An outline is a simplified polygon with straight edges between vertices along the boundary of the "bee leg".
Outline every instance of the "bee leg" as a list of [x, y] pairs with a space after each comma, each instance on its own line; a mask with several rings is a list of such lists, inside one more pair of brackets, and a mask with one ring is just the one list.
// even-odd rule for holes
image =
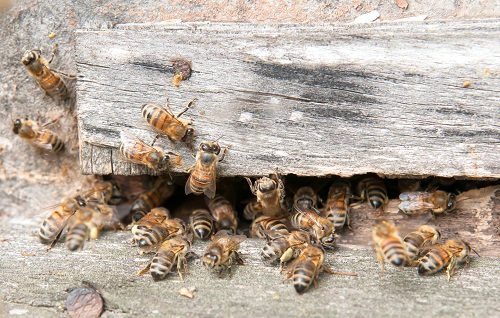
[[49, 247], [46, 249], [46, 253], [47, 252], [52, 249], [60, 238], [62, 234], [62, 230], [61, 230], [56, 237], [51, 243]]
[[315, 289], [318, 288], [317, 280], [315, 277], [313, 280], [313, 284]]
[[244, 265], [244, 263], [240, 256], [238, 252], [234, 252], [234, 257], [236, 261], [239, 265]]
[[195, 104], [194, 103], [197, 99], [198, 98], [193, 98], [195, 99], [192, 99], [184, 109], [177, 115], [174, 117], [178, 118], [183, 114], [191, 107], [193, 107], [191, 106]]
[[[183, 265], [183, 258], [179, 257], [178, 256], [177, 263], [177, 268], [178, 274], [180, 278], [181, 282], [184, 282], [183, 276], [181, 272], [181, 265]], [[186, 272], [186, 267], [184, 267], [184, 271]]]
[[221, 156], [218, 161], [220, 162], [223, 161], [224, 158], [226, 154], [231, 147], [233, 145], [230, 145], [226, 147], [225, 148]]
[[153, 147], [156, 141], [160, 138], [162, 134], [160, 133], [161, 134], [157, 134], [153, 140], [151, 146], [152, 147]]
[[45, 127], [58, 121], [63, 115], [61, 115], [52, 120], [48, 122], [41, 125], [41, 127]]
[[135, 274], [137, 275], [135, 276], [140, 276], [146, 274], [149, 270], [151, 266], [152, 262], [151, 260], [146, 266], [146, 267], [141, 270]]
[[58, 53], [58, 43], [55, 43], [53, 47], [53, 50], [52, 51], [50, 60], [47, 61], [48, 65], [49, 64], [53, 61], [54, 56]]
[[457, 262], [456, 257], [453, 255], [452, 254], [450, 261], [450, 263], [447, 268], [447, 277], [449, 282], [451, 282], [451, 278], [457, 270], [456, 266]]
[[323, 271], [329, 274], [341, 275], [346, 276], [358, 276], [357, 273], [353, 273], [339, 272], [331, 270], [329, 267], [325, 266], [323, 266]]
[[222, 278], [222, 274], [224, 267], [221, 267], [220, 271], [219, 269], [218, 277], [221, 278]]

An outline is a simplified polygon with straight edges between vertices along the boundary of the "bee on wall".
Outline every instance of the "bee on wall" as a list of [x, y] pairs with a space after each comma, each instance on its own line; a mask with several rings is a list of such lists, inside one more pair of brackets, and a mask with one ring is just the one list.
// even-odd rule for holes
[[304, 248], [312, 243], [311, 237], [309, 233], [302, 231], [293, 231], [287, 234], [275, 233], [267, 235], [267, 242], [261, 252], [262, 260], [267, 263], [273, 264], [279, 260], [281, 264], [287, 262], [293, 258], [297, 257]]
[[408, 256], [406, 252], [406, 246], [400, 237], [396, 228], [395, 225], [385, 220], [379, 220], [372, 230], [372, 237], [375, 247], [378, 259], [382, 265], [381, 271], [384, 272], [385, 261], [389, 262], [395, 266], [400, 267], [406, 266], [409, 262]]
[[208, 239], [212, 233], [213, 229], [213, 218], [209, 211], [202, 209], [197, 209], [192, 212], [189, 219], [189, 223], [192, 231], [197, 238], [204, 240]]
[[417, 231], [412, 232], [405, 236], [404, 241], [406, 244], [406, 248], [409, 259], [412, 263], [418, 258], [419, 252], [421, 248], [430, 244], [436, 244], [437, 240], [441, 239], [441, 233], [435, 228], [431, 226], [426, 225], [419, 227]]
[[280, 233], [285, 235], [289, 233], [288, 227], [286, 225], [283, 221], [283, 219], [272, 218], [261, 214], [257, 216], [251, 225], [250, 228], [251, 237], [265, 238], [268, 233], [275, 232]]
[[205, 198], [206, 203], [216, 223], [216, 227], [217, 231], [226, 230], [228, 234], [235, 234], [238, 226], [238, 220], [236, 214], [237, 214], [233, 207], [231, 203], [221, 195], [217, 195], [212, 199]]
[[185, 186], [185, 191], [186, 195], [193, 193], [196, 195], [205, 194], [208, 198], [213, 199], [216, 191], [216, 173], [217, 163], [223, 160], [230, 146], [227, 146], [221, 156], [219, 156], [221, 149], [217, 141], [211, 142], [201, 143], [200, 148], [196, 156], [196, 164], [190, 171], [191, 173]]
[[350, 226], [350, 219], [349, 215], [350, 211], [350, 200], [352, 196], [349, 183], [345, 181], [340, 181], [335, 183], [330, 187], [325, 205], [321, 215], [326, 218], [333, 223], [336, 230], [342, 229], [345, 225]]
[[176, 142], [181, 141], [188, 144], [192, 141], [195, 135], [194, 127], [192, 129], [192, 121], [185, 120], [179, 117], [183, 114], [193, 105], [196, 99], [191, 100], [187, 107], [181, 111], [178, 115], [174, 115], [170, 107], [168, 99], [166, 100], [166, 108], [164, 108], [160, 105], [155, 103], [147, 103], [142, 106], [141, 111], [143, 117], [146, 121], [149, 124], [159, 132], [166, 135], [171, 141]]
[[36, 50], [26, 51], [22, 59], [22, 61], [30, 75], [36, 79], [40, 86], [48, 95], [57, 100], [63, 101], [69, 97], [69, 91], [63, 80], [57, 74], [50, 70], [49, 65], [52, 61], [56, 51], [55, 48], [50, 59], [48, 61], [41, 56], [41, 50]]
[[361, 201], [367, 200], [370, 206], [380, 212], [379, 214], [384, 212], [385, 207], [389, 201], [386, 187], [384, 183], [380, 178], [376, 177], [367, 177], [359, 182], [357, 189], [361, 199]]
[[262, 213], [266, 216], [277, 218], [285, 217], [289, 215], [284, 205], [285, 191], [284, 185], [277, 170], [274, 178], [262, 177], [253, 184], [249, 178], [245, 178], [247, 181], [253, 194], [257, 197], [257, 202], [261, 204], [262, 208]]
[[470, 260], [471, 248], [469, 244], [460, 239], [453, 239], [445, 242], [445, 243], [435, 246], [431, 246], [426, 254], [418, 260], [418, 273], [421, 275], [428, 275], [436, 273], [446, 267], [447, 278], [449, 282], [456, 270], [456, 265], [464, 262], [468, 265]]
[[291, 225], [294, 229], [306, 231], [312, 234], [316, 238], [316, 243], [320, 243], [326, 247], [333, 247], [335, 243], [337, 237], [334, 232], [335, 230], [334, 225], [327, 219], [319, 215], [312, 209], [306, 209], [298, 205], [294, 204], [293, 209], [296, 213], [290, 216]]
[[452, 211], [455, 207], [457, 200], [454, 194], [439, 190], [431, 192], [418, 191], [416, 192], [407, 192], [401, 193], [399, 197], [402, 202], [397, 206], [401, 211], [407, 214], [414, 214], [425, 213], [430, 211], [433, 213], [440, 213]]
[[256, 198], [254, 199], [253, 199], [245, 205], [243, 212], [243, 216], [246, 220], [250, 221], [255, 219], [256, 215], [263, 212], [262, 211], [262, 206], [260, 202], [258, 202]]
[[62, 139], [56, 134], [48, 129], [41, 128], [46, 125], [40, 126], [34, 121], [26, 119], [16, 119], [13, 124], [13, 133], [18, 135], [24, 140], [25, 140], [34, 146], [45, 151], [57, 153], [64, 150], [64, 143]]
[[218, 277], [222, 279], [222, 273], [224, 269], [227, 269], [229, 278], [232, 276], [231, 271], [232, 264], [235, 262], [239, 264], [244, 264], [238, 253], [238, 250], [241, 243], [246, 240], [246, 236], [242, 235], [229, 235], [226, 231], [222, 230], [215, 234], [210, 245], [205, 252], [203, 258], [202, 257], [203, 264], [208, 270], [215, 269], [219, 269]]
[[137, 242], [143, 234], [150, 230], [151, 228], [160, 224], [166, 219], [170, 219], [171, 217], [169, 210], [165, 208], [159, 207], [161, 208], [154, 208], [147, 214], [133, 225], [131, 229], [133, 236], [133, 242]]
[[187, 229], [185, 224], [183, 220], [176, 218], [172, 219], [166, 219], [161, 223], [150, 228], [145, 230], [139, 237], [136, 241], [138, 246], [141, 253], [144, 253], [156, 250], [163, 241], [177, 235], [182, 235], [186, 233]]
[[318, 198], [317, 194], [316, 193], [312, 187], [306, 186], [298, 189], [294, 196], [294, 203], [303, 207], [307, 209], [317, 208]]
[[164, 153], [160, 148], [149, 146], [137, 137], [122, 131], [120, 135], [121, 139], [121, 143], [119, 149], [121, 154], [130, 162], [147, 166], [148, 168], [155, 169], [160, 171], [167, 170], [172, 166], [182, 166], [182, 162], [180, 156], [172, 152]]
[[151, 210], [154, 208], [158, 207], [172, 196], [175, 190], [175, 184], [170, 184], [164, 179], [159, 179], [154, 185], [152, 189], [141, 194], [139, 196], [133, 203], [130, 209], [129, 215], [131, 216], [133, 222], [137, 222], [139, 220]]

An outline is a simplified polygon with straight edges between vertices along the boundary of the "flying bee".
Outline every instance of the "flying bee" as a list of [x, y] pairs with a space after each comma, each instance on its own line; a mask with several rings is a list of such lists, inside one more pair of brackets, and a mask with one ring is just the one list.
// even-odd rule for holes
[[323, 216], [333, 223], [336, 230], [342, 229], [346, 223], [349, 228], [350, 223], [350, 219], [349, 215], [350, 211], [350, 199], [352, 196], [349, 183], [344, 181], [340, 181], [333, 184], [330, 188], [328, 194], [327, 200], [322, 215]]
[[313, 189], [312, 187], [306, 186], [307, 187], [302, 187], [298, 189], [294, 196], [294, 203], [301, 206], [305, 207], [307, 209], [317, 208], [318, 197], [316, 193]]
[[265, 238], [267, 233], [274, 232], [279, 233], [285, 235], [289, 233], [289, 231], [285, 223], [280, 219], [273, 218], [260, 214], [255, 219], [252, 223], [250, 229], [251, 237]]
[[367, 200], [370, 206], [375, 209], [383, 212], [385, 207], [389, 201], [386, 188], [384, 182], [380, 178], [376, 177], [367, 177], [359, 182], [358, 187], [358, 192], [362, 201]]
[[226, 230], [230, 234], [236, 234], [238, 223], [237, 214], [233, 207], [231, 203], [221, 195], [217, 195], [212, 199], [205, 198], [208, 207], [216, 223], [216, 227], [217, 231]]
[[257, 197], [257, 201], [262, 205], [262, 213], [267, 216], [277, 218], [286, 217], [288, 213], [284, 205], [285, 191], [284, 185], [277, 171], [276, 172], [275, 177], [277, 178], [273, 179], [267, 177], [263, 177], [257, 180], [253, 185], [249, 178], [245, 178], [249, 184], [251, 192]]
[[24, 140], [25, 140], [34, 146], [43, 150], [56, 153], [64, 150], [64, 142], [58, 135], [51, 131], [40, 126], [34, 121], [26, 119], [16, 119], [13, 124], [13, 133], [18, 135]]
[[170, 184], [163, 179], [159, 179], [155, 184], [152, 189], [141, 194], [133, 203], [130, 210], [129, 214], [132, 218], [132, 222], [136, 222], [142, 218], [146, 213], [154, 208], [158, 207], [172, 196], [175, 190], [175, 184]]
[[209, 238], [213, 230], [213, 218], [209, 211], [202, 209], [197, 209], [192, 212], [189, 219], [190, 226], [195, 236], [200, 239], [205, 240]]
[[67, 87], [59, 75], [50, 70], [49, 65], [52, 61], [55, 54], [55, 49], [50, 60], [48, 61], [41, 56], [41, 50], [32, 50], [30, 51], [26, 51], [22, 59], [22, 62], [25, 66], [28, 72], [36, 79], [40, 86], [48, 95], [57, 100], [66, 100], [69, 96]]
[[147, 252], [156, 250], [163, 241], [172, 237], [176, 235], [182, 235], [186, 233], [187, 229], [185, 224], [183, 220], [176, 218], [172, 219], [166, 219], [161, 223], [146, 230], [144, 232], [138, 239], [137, 244], [141, 253], [145, 253]]
[[84, 199], [78, 196], [77, 197], [69, 199], [60, 204], [57, 209], [50, 214], [43, 222], [39, 230], [39, 239], [42, 244], [51, 244], [47, 249], [47, 251], [53, 248], [53, 247], [58, 240], [64, 229], [73, 215], [78, 212], [81, 208], [86, 206], [86, 203]]
[[273, 234], [267, 236], [268, 241], [262, 250], [261, 254], [263, 261], [271, 264], [280, 260], [280, 263], [284, 263], [293, 258], [297, 257], [301, 250], [312, 243], [310, 234], [303, 231], [293, 231], [287, 234]]
[[431, 226], [425, 225], [420, 227], [417, 231], [412, 232], [405, 236], [404, 241], [406, 245], [407, 254], [411, 263], [417, 259], [420, 249], [425, 246], [429, 244], [436, 244], [437, 240], [441, 239], [441, 234], [438, 230]]
[[258, 202], [256, 198], [246, 204], [243, 211], [243, 215], [246, 220], [254, 220], [257, 214], [262, 213], [262, 206], [260, 202]]
[[190, 171], [191, 173], [185, 185], [185, 191], [186, 195], [193, 193], [196, 195], [205, 194], [208, 198], [213, 199], [216, 191], [216, 173], [217, 163], [223, 160], [230, 146], [227, 146], [220, 157], [219, 156], [221, 149], [217, 141], [212, 142], [200, 143], [200, 149], [196, 156], [196, 164]]
[[93, 240], [97, 239], [99, 234], [99, 230], [101, 223], [101, 219], [99, 213], [93, 210], [87, 205], [86, 207], [82, 207], [71, 221], [68, 232], [66, 238], [66, 244], [67, 248], [71, 251], [76, 251], [82, 249], [86, 240], [90, 239]]
[[316, 243], [320, 243], [326, 247], [333, 247], [335, 243], [337, 237], [334, 232], [335, 230], [334, 225], [327, 219], [319, 215], [312, 209], [306, 209], [294, 203], [293, 210], [297, 212], [290, 216], [290, 222], [292, 227], [298, 230], [303, 230], [312, 234], [316, 238]]
[[246, 236], [242, 235], [230, 235], [225, 231], [223, 230], [216, 233], [212, 239], [212, 242], [206, 251], [202, 259], [204, 266], [209, 270], [216, 268], [216, 269], [220, 268], [218, 275], [221, 279], [223, 270], [227, 269], [229, 278], [231, 278], [231, 267], [234, 261], [241, 265], [243, 262], [237, 251], [239, 248], [240, 243], [246, 240]]
[[141, 111], [143, 117], [146, 121], [149, 124], [159, 132], [168, 136], [171, 141], [176, 142], [182, 141], [188, 144], [191, 142], [194, 137], [194, 130], [192, 127], [192, 122], [180, 118], [180, 116], [186, 112], [194, 103], [196, 99], [191, 100], [185, 109], [181, 111], [178, 115], [174, 115], [170, 107], [168, 99], [166, 100], [166, 109], [160, 105], [155, 103], [147, 103], [142, 106]]
[[382, 265], [382, 274], [385, 266], [385, 261], [387, 261], [398, 267], [402, 267], [410, 263], [406, 251], [406, 247], [399, 235], [395, 225], [385, 220], [379, 220], [372, 230], [372, 236], [377, 254], [378, 259]]
[[151, 228], [160, 224], [166, 219], [168, 219], [171, 217], [168, 209], [164, 208], [153, 208], [151, 211], [138, 221], [132, 226], [131, 231], [133, 235], [133, 242], [137, 242], [143, 234]]
[[398, 207], [400, 210], [407, 214], [412, 214], [425, 213], [430, 211], [433, 213], [441, 213], [453, 210], [456, 204], [456, 197], [454, 194], [439, 190], [431, 192], [425, 192], [421, 191], [415, 192], [407, 192], [401, 193], [399, 197], [401, 201]]
[[457, 264], [465, 262], [468, 266], [470, 260], [471, 248], [469, 244], [460, 239], [453, 239], [445, 242], [445, 243], [435, 246], [431, 246], [428, 252], [423, 257], [418, 260], [418, 273], [421, 275], [428, 275], [436, 273], [446, 267], [447, 276], [449, 281], [451, 280], [451, 276], [455, 273]]
[[119, 149], [121, 154], [129, 161], [133, 163], [144, 165], [152, 169], [163, 170], [168, 170], [172, 166], [182, 166], [182, 162], [180, 156], [172, 152], [164, 153], [160, 148], [149, 146], [137, 137], [122, 131], [120, 135], [121, 139], [121, 143]]

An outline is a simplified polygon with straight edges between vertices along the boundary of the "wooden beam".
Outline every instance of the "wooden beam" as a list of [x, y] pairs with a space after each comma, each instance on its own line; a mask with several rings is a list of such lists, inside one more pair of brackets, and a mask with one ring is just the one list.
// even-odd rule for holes
[[[500, 20], [485, 21], [304, 27], [297, 25], [211, 24], [145, 25], [121, 25], [111, 30], [76, 32], [76, 42], [78, 78], [77, 90], [82, 169], [83, 174], [142, 174], [156, 172], [124, 162], [118, 152], [120, 131], [128, 131], [151, 143], [156, 133], [141, 119], [140, 106], [147, 102], [164, 103], [167, 96], [175, 112], [180, 111], [193, 97], [198, 99], [195, 106], [183, 116], [192, 118], [199, 136], [195, 144], [220, 137], [220, 145], [233, 145], [218, 171], [221, 176], [247, 176], [268, 174], [277, 166], [284, 174], [349, 176], [370, 172], [392, 177], [435, 176], [466, 178], [500, 178], [499, 123], [500, 86], [498, 45], [500, 38]], [[177, 88], [172, 85], [171, 63], [176, 57], [192, 61], [194, 73]], [[163, 137], [155, 145], [182, 154], [184, 166], [174, 171], [183, 172], [195, 163], [191, 153], [183, 144], [174, 145]]]

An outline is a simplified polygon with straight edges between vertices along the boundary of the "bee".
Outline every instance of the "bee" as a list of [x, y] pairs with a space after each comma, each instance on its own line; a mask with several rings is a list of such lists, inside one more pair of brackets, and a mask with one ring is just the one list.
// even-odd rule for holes
[[236, 234], [236, 230], [238, 226], [238, 220], [236, 216], [236, 212], [233, 207], [231, 203], [221, 195], [218, 195], [211, 199], [206, 198], [206, 202], [209, 209], [213, 217], [216, 222], [217, 231], [226, 230], [230, 234]]
[[133, 225], [131, 229], [133, 236], [133, 242], [137, 242], [143, 234], [151, 228], [160, 224], [166, 219], [168, 219], [171, 217], [168, 209], [164, 208], [154, 208], [147, 214]]
[[89, 207], [93, 209], [98, 216], [100, 221], [98, 229], [100, 230], [104, 229], [107, 230], [111, 229], [115, 231], [119, 228], [123, 230], [126, 227], [121, 223], [118, 212], [116, 208], [105, 204], [101, 204], [89, 202]]
[[288, 279], [292, 278], [294, 287], [297, 293], [301, 294], [305, 292], [312, 282], [316, 288], [317, 286], [317, 278], [323, 270], [329, 271], [323, 265], [325, 257], [325, 252], [321, 246], [309, 245], [303, 249], [298, 257], [292, 262], [291, 267], [292, 269], [287, 278]]
[[420, 227], [417, 231], [412, 232], [405, 236], [404, 241], [406, 244], [407, 255], [408, 255], [410, 261], [414, 261], [417, 259], [420, 249], [425, 246], [429, 244], [434, 244], [441, 238], [441, 234], [438, 230], [431, 226], [425, 225]]
[[263, 177], [257, 180], [253, 185], [249, 178], [245, 178], [247, 181], [253, 194], [257, 196], [257, 201], [262, 205], [262, 213], [267, 216], [277, 218], [286, 217], [288, 213], [284, 205], [285, 191], [284, 185], [277, 171], [275, 180], [267, 177]]
[[79, 196], [69, 199], [65, 201], [43, 221], [38, 233], [39, 239], [42, 244], [51, 244], [47, 249], [48, 252], [55, 245], [71, 217], [81, 209], [81, 208], [86, 206], [85, 200]]
[[399, 198], [401, 202], [398, 207], [402, 211], [407, 214], [412, 214], [425, 213], [430, 211], [433, 213], [441, 213], [453, 210], [456, 204], [456, 197], [454, 194], [439, 190], [431, 192], [425, 192], [421, 191], [415, 192], [405, 192], [400, 194]]
[[87, 194], [83, 195], [84, 200], [88, 202], [93, 202], [99, 204], [107, 204], [111, 203], [116, 204], [121, 201], [121, 192], [119, 187], [111, 182], [107, 181], [98, 181]]
[[376, 177], [368, 177], [360, 181], [358, 185], [358, 192], [362, 201], [367, 200], [372, 208], [383, 211], [389, 200], [387, 194], [387, 190], [384, 183], [380, 178]]
[[180, 156], [171, 152], [165, 153], [159, 148], [150, 146], [145, 143], [137, 137], [129, 134], [122, 131], [120, 135], [121, 139], [121, 143], [119, 149], [121, 154], [129, 161], [138, 164], [144, 165], [152, 169], [163, 170], [168, 170], [172, 166], [181, 166], [182, 164]]
[[71, 251], [76, 251], [82, 249], [86, 240], [90, 239], [94, 240], [98, 237], [101, 220], [98, 213], [94, 212], [88, 205], [86, 207], [82, 207], [71, 221], [66, 239], [66, 244], [67, 248]]
[[133, 221], [136, 222], [142, 218], [146, 213], [156, 207], [158, 207], [164, 202], [172, 196], [175, 190], [175, 185], [169, 184], [163, 179], [159, 179], [151, 190], [145, 192], [140, 195], [133, 203], [130, 210], [129, 215], [131, 215]]
[[265, 238], [267, 233], [274, 232], [280, 233], [284, 235], [289, 233], [288, 229], [285, 223], [280, 219], [273, 218], [260, 214], [255, 219], [252, 223], [250, 229], [251, 237]]
[[307, 187], [302, 187], [298, 189], [294, 196], [294, 203], [302, 206], [308, 209], [316, 208], [317, 207], [318, 197], [312, 187], [306, 186]]
[[350, 211], [350, 199], [352, 196], [349, 183], [344, 181], [340, 181], [333, 184], [330, 188], [328, 194], [327, 200], [322, 215], [332, 222], [336, 230], [342, 229], [346, 223], [349, 228], [350, 223], [350, 219], [349, 215]]
[[186, 112], [194, 103], [196, 99], [194, 99], [189, 103], [185, 109], [181, 111], [178, 115], [174, 115], [170, 107], [168, 99], [166, 100], [166, 108], [164, 108], [160, 105], [155, 103], [147, 103], [142, 106], [141, 111], [143, 117], [146, 121], [149, 124], [159, 132], [168, 136], [171, 141], [175, 143], [181, 141], [189, 144], [194, 137], [194, 130], [192, 127], [192, 122], [180, 118], [180, 116]]
[[176, 264], [179, 277], [182, 282], [185, 282], [181, 273], [181, 268], [183, 268], [185, 274], [188, 274], [187, 264], [187, 260], [186, 256], [191, 248], [191, 240], [185, 235], [181, 236], [179, 235], [171, 238], [163, 242], [159, 248], [152, 261], [149, 270], [153, 280], [156, 281], [162, 280], [171, 270], [174, 264]]
[[456, 269], [457, 264], [465, 262], [468, 266], [470, 259], [470, 253], [472, 249], [469, 244], [460, 239], [453, 239], [445, 242], [445, 243], [435, 246], [430, 247], [429, 251], [424, 256], [418, 260], [418, 273], [421, 275], [428, 275], [436, 273], [446, 267], [447, 276], [449, 282]]
[[150, 228], [145, 230], [143, 234], [138, 238], [137, 242], [140, 252], [143, 253], [155, 250], [160, 246], [163, 241], [172, 237], [176, 235], [181, 235], [185, 234], [187, 229], [185, 224], [183, 220], [176, 218], [172, 219], [166, 219], [161, 223]]
[[217, 163], [223, 160], [230, 146], [227, 146], [221, 156], [219, 156], [221, 149], [217, 141], [212, 142], [200, 143], [200, 149], [196, 156], [196, 163], [194, 167], [190, 169], [191, 173], [185, 186], [185, 191], [186, 195], [193, 193], [196, 195], [205, 194], [208, 198], [213, 199], [216, 191], [216, 171]]
[[420, 189], [421, 185], [421, 181], [416, 179], [398, 179], [398, 189], [401, 193], [404, 192], [412, 192], [417, 191]]
[[65, 100], [68, 98], [69, 94], [67, 87], [62, 79], [56, 74], [50, 70], [49, 65], [52, 61], [56, 50], [52, 53], [52, 58], [48, 61], [41, 56], [41, 50], [32, 50], [30, 51], [26, 51], [22, 59], [22, 62], [25, 66], [28, 72], [36, 79], [40, 86], [48, 95], [57, 100]]
[[209, 270], [216, 268], [216, 269], [220, 268], [218, 275], [221, 279], [223, 270], [227, 268], [229, 278], [231, 278], [231, 267], [234, 261], [241, 265], [243, 262], [237, 251], [239, 248], [240, 243], [246, 240], [246, 236], [242, 235], [229, 235], [226, 231], [222, 230], [215, 234], [210, 245], [207, 249], [202, 259], [204, 266]]
[[312, 243], [310, 234], [303, 231], [293, 231], [287, 234], [278, 234], [278, 233], [267, 236], [268, 241], [261, 251], [262, 261], [269, 263], [274, 263], [280, 260], [280, 263], [284, 263], [295, 257], [297, 257], [301, 250]]
[[256, 215], [260, 213], [262, 213], [262, 206], [260, 202], [258, 202], [256, 198], [251, 201], [245, 205], [243, 212], [243, 217], [247, 220], [254, 220]]
[[195, 236], [200, 239], [204, 240], [208, 239], [211, 234], [213, 230], [213, 218], [209, 211], [202, 209], [197, 209], [191, 213], [189, 220], [190, 226]]
[[64, 142], [58, 135], [51, 131], [40, 126], [34, 121], [26, 119], [16, 119], [13, 124], [13, 133], [19, 135], [23, 139], [29, 142], [34, 146], [43, 150], [56, 153], [64, 150]]
[[291, 226], [298, 230], [303, 230], [310, 233], [315, 237], [316, 241], [320, 243], [326, 247], [333, 247], [335, 243], [337, 237], [334, 232], [335, 230], [334, 225], [327, 219], [319, 215], [312, 209], [306, 209], [295, 204], [294, 203], [293, 209], [297, 212], [290, 217]]
[[398, 267], [402, 267], [410, 263], [406, 251], [406, 247], [399, 235], [395, 225], [385, 220], [381, 220], [372, 228], [372, 236], [377, 254], [377, 258], [382, 264], [382, 274], [384, 270], [385, 261], [387, 261]]

